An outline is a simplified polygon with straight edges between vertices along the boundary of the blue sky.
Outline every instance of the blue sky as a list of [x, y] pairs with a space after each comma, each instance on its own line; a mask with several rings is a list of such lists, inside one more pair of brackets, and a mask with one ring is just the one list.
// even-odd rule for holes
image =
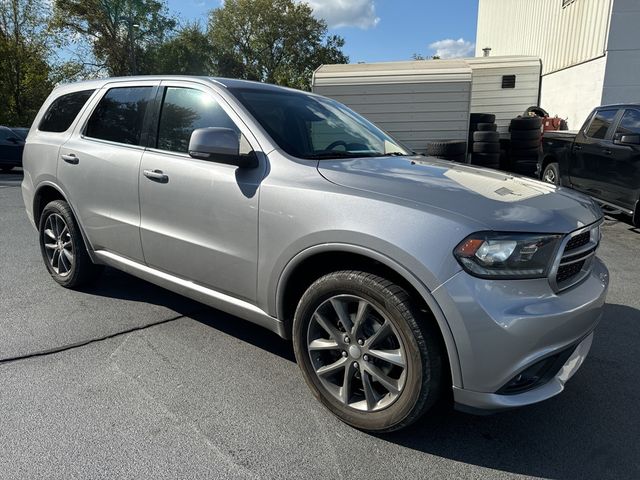
[[[330, 31], [344, 37], [346, 41], [344, 50], [352, 62], [392, 61], [410, 59], [413, 53], [428, 55], [440, 54], [443, 58], [459, 56], [474, 56], [473, 44], [475, 40], [478, 0], [307, 0], [314, 8], [315, 15], [326, 20], [330, 27]], [[221, 0], [169, 0], [169, 9], [183, 20], [199, 20], [205, 25], [208, 11], [221, 5]]]

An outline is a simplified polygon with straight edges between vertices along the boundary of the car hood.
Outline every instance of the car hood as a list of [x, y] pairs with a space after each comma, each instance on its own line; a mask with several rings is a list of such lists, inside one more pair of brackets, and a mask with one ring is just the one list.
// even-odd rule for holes
[[318, 165], [319, 173], [328, 180], [342, 186], [402, 199], [410, 204], [420, 204], [431, 209], [464, 217], [489, 230], [500, 231], [522, 231], [546, 233], [566, 233], [595, 222], [603, 216], [598, 205], [588, 197], [563, 188], [498, 171], [459, 164], [427, 157], [417, 156], [413, 157], [388, 157], [332, 160], [321, 160]]

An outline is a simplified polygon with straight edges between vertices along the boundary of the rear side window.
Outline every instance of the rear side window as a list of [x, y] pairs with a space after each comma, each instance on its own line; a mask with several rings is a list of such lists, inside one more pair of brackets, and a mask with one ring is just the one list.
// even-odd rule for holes
[[164, 97], [158, 131], [157, 148], [174, 152], [187, 153], [191, 134], [195, 129], [211, 127], [220, 127], [233, 129], [240, 134], [239, 130], [231, 119], [213, 97], [199, 90], [177, 87], [167, 87]]
[[617, 110], [603, 110], [597, 111], [585, 134], [589, 137], [597, 139], [604, 139], [609, 128], [617, 113]]
[[640, 134], [640, 111], [636, 110], [626, 110], [616, 131], [617, 133], [625, 135], [632, 134]]
[[89, 119], [85, 132], [85, 136], [130, 145], [139, 145], [146, 111], [149, 105], [154, 87], [147, 86], [143, 87], [124, 87], [110, 89], [100, 101]]
[[39, 131], [52, 132], [63, 132], [68, 130], [82, 108], [95, 90], [85, 90], [67, 94], [60, 97], [53, 101], [45, 113], [38, 127]]

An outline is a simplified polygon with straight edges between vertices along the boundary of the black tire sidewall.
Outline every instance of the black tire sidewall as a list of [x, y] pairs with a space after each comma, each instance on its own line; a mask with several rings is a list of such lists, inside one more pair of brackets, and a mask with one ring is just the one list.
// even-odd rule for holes
[[[380, 278], [357, 272], [339, 272], [323, 277], [314, 283], [303, 296], [296, 310], [292, 332], [295, 355], [304, 377], [315, 397], [335, 415], [345, 422], [357, 428], [368, 431], [390, 431], [403, 426], [419, 409], [421, 414], [430, 392], [432, 397], [437, 396], [436, 392], [424, 391], [425, 385], [428, 391], [432, 373], [433, 360], [429, 360], [425, 342], [421, 332], [414, 319], [408, 319], [398, 307], [394, 294], [376, 282], [370, 283], [361, 280], [369, 277]], [[407, 356], [407, 374], [403, 391], [393, 404], [379, 411], [371, 412], [361, 412], [345, 406], [324, 389], [313, 368], [308, 353], [306, 341], [307, 329], [313, 313], [322, 302], [337, 294], [350, 294], [360, 296], [382, 311], [392, 323], [404, 346]], [[436, 400], [429, 398], [429, 404]]]
[[[43, 260], [48, 271], [54, 280], [61, 285], [67, 287], [71, 287], [78, 283], [80, 277], [82, 265], [82, 257], [84, 246], [84, 241], [69, 207], [67, 203], [61, 200], [56, 200], [47, 204], [43, 210], [39, 220], [39, 243]], [[60, 215], [65, 221], [69, 230], [74, 250], [74, 261], [69, 275], [61, 276], [55, 272], [49, 262], [44, 244], [45, 240], [44, 226], [48, 217], [54, 213]]]
[[555, 175], [555, 180], [554, 185], [559, 185], [559, 171], [558, 164], [554, 162], [552, 162], [547, 165], [544, 170], [542, 176], [542, 180], [546, 182], [545, 177], [546, 172], [549, 170], [553, 170]]

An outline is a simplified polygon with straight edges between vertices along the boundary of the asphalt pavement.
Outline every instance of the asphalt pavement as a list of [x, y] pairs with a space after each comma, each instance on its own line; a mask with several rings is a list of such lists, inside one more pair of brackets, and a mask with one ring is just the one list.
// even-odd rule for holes
[[611, 287], [605, 314], [596, 334], [591, 354], [562, 395], [534, 407], [482, 417], [444, 410], [399, 433], [376, 436], [357, 431], [336, 420], [315, 401], [299, 373], [289, 344], [270, 332], [109, 268], [97, 284], [82, 291], [69, 291], [52, 282], [41, 260], [36, 234], [26, 218], [19, 187], [21, 174], [0, 174], [0, 479], [73, 478], [208, 478], [377, 479], [470, 478], [640, 479], [640, 284], [640, 232], [618, 218], [607, 218], [600, 255], [611, 269]]

